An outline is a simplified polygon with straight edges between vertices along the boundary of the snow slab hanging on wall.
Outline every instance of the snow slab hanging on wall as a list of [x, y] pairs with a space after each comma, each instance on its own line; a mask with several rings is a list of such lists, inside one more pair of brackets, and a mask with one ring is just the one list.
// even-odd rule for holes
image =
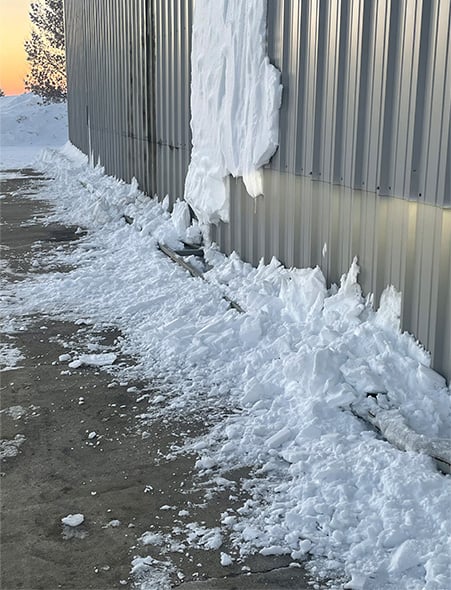
[[229, 200], [228, 175], [242, 176], [248, 193], [255, 198], [262, 193], [262, 176], [259, 168], [268, 162], [278, 146], [279, 111], [282, 89], [280, 82], [280, 73], [269, 61], [266, 51], [266, 0], [216, 0], [196, 0], [194, 11], [191, 64], [192, 69], [191, 100], [192, 155], [185, 183], [185, 198], [194, 210], [201, 224], [216, 223], [229, 220]]

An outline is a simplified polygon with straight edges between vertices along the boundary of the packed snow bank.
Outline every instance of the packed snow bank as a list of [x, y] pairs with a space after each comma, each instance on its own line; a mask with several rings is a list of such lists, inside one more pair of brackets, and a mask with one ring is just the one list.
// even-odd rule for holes
[[255, 197], [262, 194], [262, 180], [259, 168], [269, 161], [278, 146], [278, 122], [281, 97], [280, 74], [266, 56], [266, 0], [226, 1], [197, 0], [194, 8], [191, 64], [192, 68], [191, 102], [192, 154], [185, 186], [185, 199], [189, 202], [202, 224], [215, 223], [229, 220], [228, 175], [242, 176], [248, 192]]
[[67, 107], [66, 103], [43, 105], [41, 98], [33, 94], [22, 94], [24, 95], [0, 97], [0, 166], [4, 168], [18, 168], [31, 165], [36, 157], [43, 147], [56, 146], [62, 146], [67, 140]]

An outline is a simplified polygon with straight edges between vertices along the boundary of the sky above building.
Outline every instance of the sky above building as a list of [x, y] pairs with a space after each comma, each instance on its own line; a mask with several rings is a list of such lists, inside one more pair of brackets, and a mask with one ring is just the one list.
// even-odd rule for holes
[[28, 14], [30, 4], [30, 0], [0, 0], [0, 88], [4, 91], [6, 95], [14, 95], [24, 93], [24, 79], [27, 73], [28, 69], [24, 47], [24, 41], [30, 35], [31, 26]]

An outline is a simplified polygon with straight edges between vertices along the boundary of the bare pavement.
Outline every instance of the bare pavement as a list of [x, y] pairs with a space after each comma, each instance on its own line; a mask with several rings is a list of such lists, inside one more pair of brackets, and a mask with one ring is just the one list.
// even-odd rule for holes
[[[112, 375], [95, 367], [81, 367], [68, 370], [67, 365], [57, 359], [68, 351], [63, 342], [76, 349], [83, 342], [94, 341], [105, 350], [112, 349], [120, 334], [112, 326], [76, 324], [57, 317], [30, 317], [24, 327], [8, 339], [24, 356], [16, 367], [1, 372], [1, 589], [6, 590], [100, 589], [133, 588], [148, 590], [168, 588], [165, 580], [169, 575], [171, 586], [182, 590], [249, 589], [302, 589], [323, 587], [310, 578], [302, 567], [293, 567], [289, 556], [265, 557], [258, 554], [225, 567], [220, 564], [221, 552], [234, 553], [226, 544], [208, 552], [182, 536], [191, 521], [208, 528], [218, 527], [221, 513], [235, 501], [237, 506], [242, 504], [244, 492], [240, 488], [241, 472], [227, 474], [236, 486], [209, 493], [208, 483], [200, 480], [194, 469], [195, 455], [173, 453], [182, 443], [208, 426], [204, 415], [174, 416], [169, 419], [142, 423], [139, 396], [157, 393], [154, 384], [138, 380], [122, 383]], [[8, 172], [2, 182], [1, 216], [2, 220], [1, 240], [5, 279], [12, 282], [24, 280], [30, 273], [47, 271], [33, 264], [34, 253], [73, 246], [80, 234], [72, 227], [44, 224], [47, 202], [30, 198], [33, 192], [51, 189], [51, 181], [28, 169]], [[61, 521], [67, 514], [83, 513], [85, 520], [79, 527], [66, 527]], [[130, 574], [132, 560], [137, 556], [148, 559], [134, 576]], [[146, 532], [157, 535], [158, 543], [144, 544], [139, 539]], [[119, 358], [118, 362], [133, 363], [133, 359]], [[173, 538], [178, 529], [181, 538]]]

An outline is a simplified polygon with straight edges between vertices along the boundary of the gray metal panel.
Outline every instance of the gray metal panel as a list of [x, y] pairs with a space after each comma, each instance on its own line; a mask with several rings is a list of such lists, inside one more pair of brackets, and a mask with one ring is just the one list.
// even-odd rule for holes
[[[270, 164], [272, 169], [389, 195], [446, 206], [450, 205], [449, 183], [451, 94], [450, 26], [451, 0], [268, 0], [268, 49], [271, 59], [281, 69], [284, 91], [280, 119], [280, 148]], [[89, 131], [94, 159], [100, 158], [106, 169], [128, 180], [135, 174], [149, 191], [175, 198], [182, 195], [190, 148], [189, 102], [192, 1], [162, 0], [78, 0], [66, 0], [69, 81], [79, 97], [75, 103], [73, 91], [69, 97], [69, 119], [73, 140], [89, 152]], [[81, 125], [88, 109], [90, 130]]]
[[64, 2], [65, 14], [65, 30], [67, 54], [67, 69], [70, 86], [76, 88], [76, 92], [69, 92], [68, 97], [68, 115], [70, 134], [72, 143], [85, 153], [88, 151], [88, 138], [86, 120], [86, 63], [85, 34], [83, 18], [83, 12], [78, 9], [77, 5], [69, 1]]
[[184, 182], [189, 162], [191, 144], [189, 99], [190, 95], [190, 66], [191, 44], [192, 2], [153, 0], [152, 5], [154, 24], [154, 36], [155, 76], [154, 81], [155, 103], [155, 132], [154, 139], [156, 146], [156, 174], [154, 191], [162, 196], [168, 194], [172, 202], [178, 197], [183, 198]]
[[135, 176], [148, 193], [169, 194], [172, 200], [183, 195], [184, 181], [189, 161], [191, 143], [189, 106], [192, 3], [175, 0], [66, 0], [68, 81], [70, 86], [69, 109], [70, 136], [73, 143], [92, 156], [94, 163], [101, 162], [107, 172], [129, 181]]
[[284, 91], [280, 119], [280, 147], [270, 166], [274, 170], [309, 176], [313, 179], [342, 184], [346, 186], [441, 205], [449, 206], [449, 190], [446, 185], [451, 111], [450, 38], [451, 2], [447, 0], [320, 0], [312, 1], [268, 0], [268, 51], [272, 62], [281, 69]]

